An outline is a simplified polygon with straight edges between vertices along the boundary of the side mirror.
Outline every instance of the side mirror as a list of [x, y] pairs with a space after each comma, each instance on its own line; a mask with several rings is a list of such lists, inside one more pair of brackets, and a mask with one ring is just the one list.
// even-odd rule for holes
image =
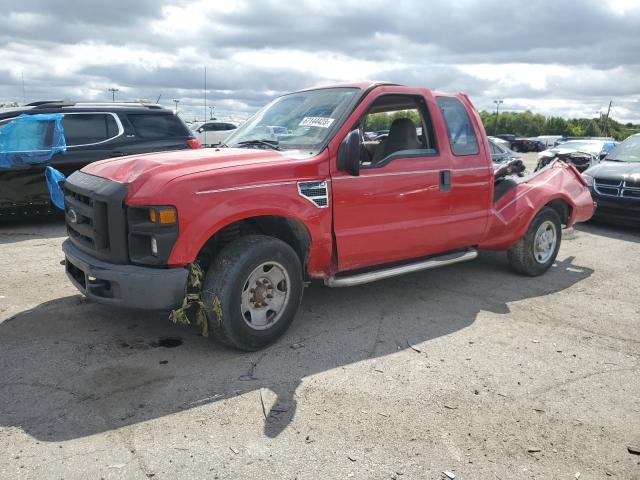
[[361, 144], [360, 133], [358, 129], [355, 129], [350, 132], [341, 143], [337, 155], [337, 166], [338, 170], [346, 172], [353, 176], [359, 176], [360, 168], [360, 158]]
[[203, 132], [203, 128], [201, 127], [196, 130], [197, 133], [201, 133]]

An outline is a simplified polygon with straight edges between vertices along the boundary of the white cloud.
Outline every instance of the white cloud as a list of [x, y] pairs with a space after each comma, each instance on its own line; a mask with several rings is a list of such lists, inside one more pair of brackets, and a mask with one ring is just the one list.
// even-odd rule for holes
[[146, 98], [181, 98], [184, 111], [202, 112], [204, 66], [208, 69], [210, 99], [222, 109], [246, 114], [280, 93], [321, 83], [376, 79], [446, 90], [466, 91], [478, 107], [491, 109], [495, 98], [505, 99], [505, 108], [529, 108], [535, 112], [565, 116], [592, 116], [613, 98], [616, 119], [640, 122], [640, 56], [640, 36], [636, 33], [640, 20], [640, 0], [573, 0], [560, 3], [547, 0], [521, 1], [507, 7], [498, 0], [431, 1], [409, 0], [386, 1], [320, 0], [298, 2], [266, 1], [112, 0], [108, 6], [92, 2], [25, 0], [10, 3], [0, 19], [0, 101], [22, 99], [21, 76], [24, 72], [28, 100], [59, 98], [109, 99], [108, 86], [118, 86], [121, 99]]

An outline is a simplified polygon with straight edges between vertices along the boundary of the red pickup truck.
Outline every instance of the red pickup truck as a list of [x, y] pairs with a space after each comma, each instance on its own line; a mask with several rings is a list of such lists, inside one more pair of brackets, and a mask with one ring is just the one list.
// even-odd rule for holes
[[[557, 161], [526, 178], [496, 178], [483, 125], [467, 96], [381, 83], [358, 83], [305, 90], [276, 98], [235, 131], [220, 148], [140, 155], [92, 163], [69, 177], [65, 184], [65, 209], [69, 238], [63, 243], [68, 277], [89, 298], [102, 303], [142, 309], [167, 310], [182, 305], [194, 270], [205, 272], [202, 285], [190, 285], [190, 299], [197, 298], [205, 313], [209, 329], [217, 339], [238, 349], [255, 350], [272, 342], [289, 327], [300, 304], [305, 283], [317, 278], [330, 287], [353, 286], [402, 274], [474, 259], [478, 249], [506, 250], [510, 263], [518, 273], [535, 276], [543, 273], [552, 265], [560, 248], [561, 228], [592, 217], [593, 200], [580, 174], [571, 166]], [[386, 138], [365, 142], [364, 131], [389, 128]]]

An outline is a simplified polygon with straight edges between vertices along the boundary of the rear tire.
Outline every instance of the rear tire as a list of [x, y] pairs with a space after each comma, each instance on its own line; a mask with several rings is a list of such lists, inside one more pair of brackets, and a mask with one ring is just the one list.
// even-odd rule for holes
[[516, 272], [530, 276], [538, 276], [546, 272], [555, 261], [561, 244], [561, 220], [557, 211], [549, 207], [545, 207], [534, 218], [525, 234], [507, 253], [509, 263]]
[[302, 298], [303, 288], [302, 268], [298, 255], [288, 244], [276, 238], [258, 235], [252, 235], [239, 238], [225, 247], [213, 261], [205, 276], [202, 296], [209, 325], [209, 330], [218, 341], [240, 350], [253, 351], [263, 348], [278, 339], [290, 326], [297, 312]]

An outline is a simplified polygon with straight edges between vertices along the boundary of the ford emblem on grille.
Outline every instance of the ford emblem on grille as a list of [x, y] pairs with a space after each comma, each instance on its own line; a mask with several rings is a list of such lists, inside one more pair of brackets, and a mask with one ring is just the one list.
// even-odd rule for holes
[[77, 221], [77, 215], [74, 209], [70, 208], [67, 213], [68, 217], [70, 222], [75, 224]]

